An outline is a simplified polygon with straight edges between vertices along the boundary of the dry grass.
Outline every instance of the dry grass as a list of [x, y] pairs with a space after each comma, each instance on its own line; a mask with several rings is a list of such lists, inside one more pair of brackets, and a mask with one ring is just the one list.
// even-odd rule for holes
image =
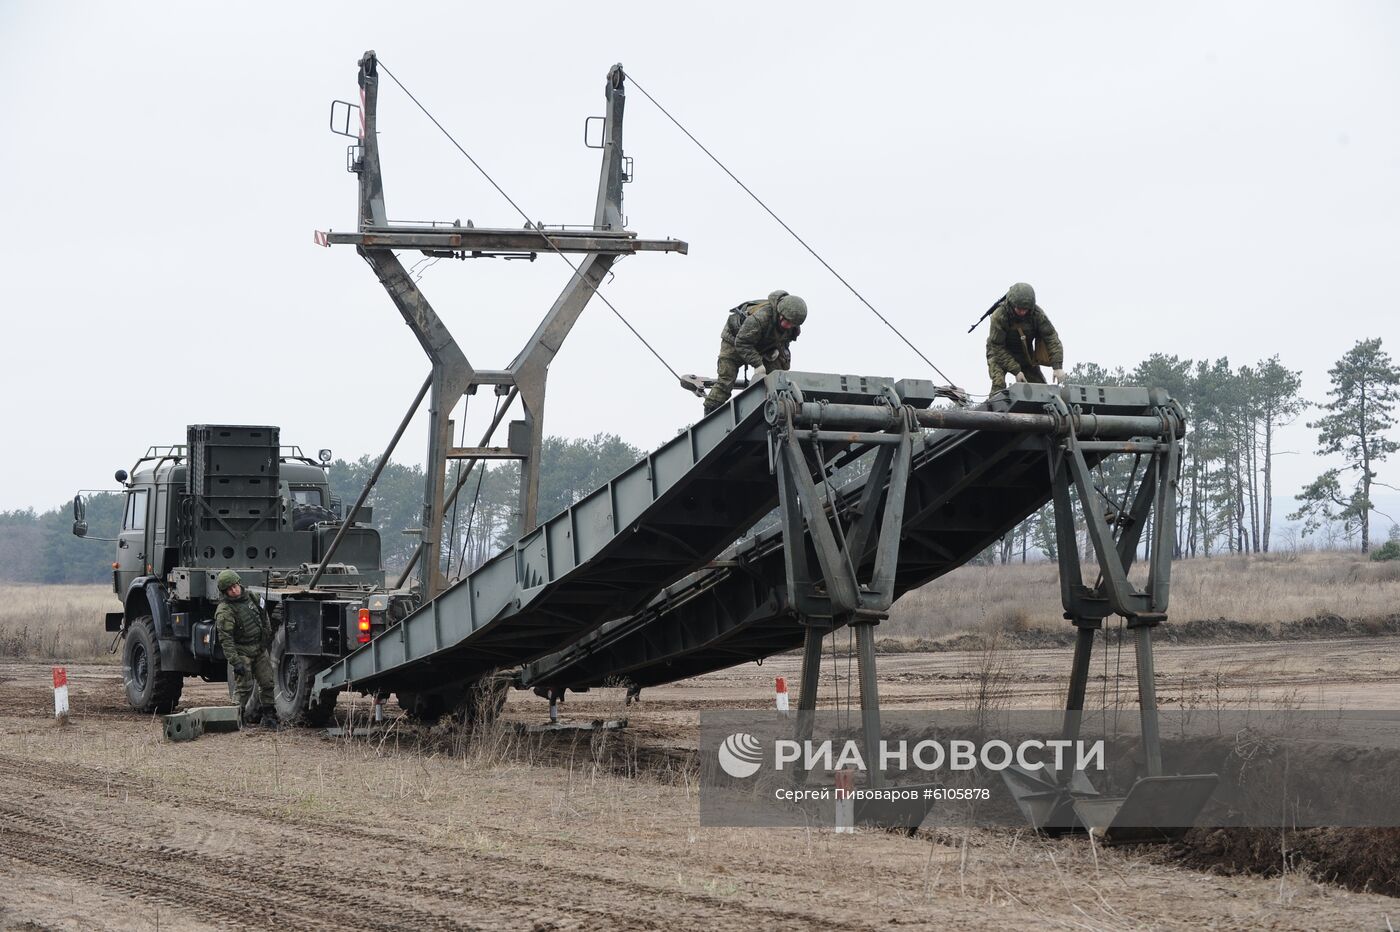
[[[1383, 619], [1400, 611], [1400, 562], [1373, 562], [1353, 553], [1319, 552], [1187, 560], [1174, 564], [1170, 616], [1173, 622], [1220, 619], [1273, 626], [1329, 614], [1352, 620]], [[902, 598], [880, 629], [881, 637], [933, 639], [964, 632], [1064, 631], [1057, 567], [1049, 563], [1012, 565], [965, 566]], [[76, 586], [0, 585], [0, 657], [106, 661], [110, 637], [103, 630], [103, 614], [120, 607], [107, 586]]]
[[104, 631], [105, 612], [120, 610], [120, 605], [107, 585], [0, 585], [0, 658], [106, 661], [113, 659], [108, 651], [113, 636]]
[[[1275, 625], [1332, 614], [1354, 620], [1383, 618], [1400, 611], [1400, 563], [1370, 561], [1355, 553], [1318, 552], [1187, 560], [1173, 564], [1170, 619], [1177, 622], [1220, 618], [1256, 624]], [[903, 597], [893, 608], [890, 620], [881, 625], [881, 636], [935, 638], [968, 631], [1066, 630], [1060, 598], [1058, 572], [1055, 563], [1013, 565], [965, 566]]]

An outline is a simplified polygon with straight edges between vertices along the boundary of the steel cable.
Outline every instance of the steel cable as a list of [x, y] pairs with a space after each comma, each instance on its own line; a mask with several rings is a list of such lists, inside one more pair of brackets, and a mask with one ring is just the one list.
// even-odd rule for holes
[[863, 304], [951, 387], [953, 383], [939, 368], [845, 278], [837, 271], [702, 143], [644, 88], [628, 70], [624, 75], [666, 117], [747, 194]]

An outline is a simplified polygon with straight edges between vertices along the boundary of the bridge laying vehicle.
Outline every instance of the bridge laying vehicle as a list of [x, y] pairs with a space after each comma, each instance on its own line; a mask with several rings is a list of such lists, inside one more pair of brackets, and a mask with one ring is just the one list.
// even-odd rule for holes
[[[816, 709], [823, 639], [842, 627], [852, 628], [859, 667], [861, 730], [871, 760], [881, 735], [874, 630], [899, 595], [963, 565], [1047, 503], [1053, 503], [1062, 603], [1077, 636], [1062, 732], [1067, 740], [1079, 734], [1093, 643], [1109, 615], [1124, 618], [1135, 646], [1145, 775], [1124, 800], [1101, 798], [1080, 773], [1017, 776], [1007, 786], [1036, 828], [1096, 828], [1127, 840], [1137, 828], [1118, 816], [1171, 803], [1194, 818], [1215, 784], [1215, 775], [1164, 773], [1153, 672], [1153, 632], [1167, 617], [1184, 413], [1164, 390], [1142, 387], [1014, 385], [973, 408], [960, 390], [922, 380], [798, 371], [768, 373], [634, 465], [547, 520], [537, 520], [547, 370], [575, 322], [617, 259], [644, 252], [686, 254], [683, 240], [639, 238], [623, 226], [622, 190], [633, 174], [621, 143], [627, 76], [619, 64], [607, 72], [598, 146], [604, 152], [592, 225], [479, 228], [470, 221], [395, 223], [388, 219], [377, 134], [378, 90], [382, 63], [369, 51], [359, 60], [359, 101], [332, 104], [332, 130], [351, 139], [345, 165], [359, 179], [355, 230], [315, 232], [318, 245], [355, 246], [426, 353], [432, 369], [357, 502], [344, 518], [297, 515], [328, 502], [318, 466], [297, 453], [281, 454], [273, 428], [191, 428], [189, 444], [144, 456], [128, 485], [129, 520], [113, 578], [125, 610], [109, 617], [109, 629], [125, 632], [128, 696], [139, 710], [169, 710], [186, 674], [215, 679], [225, 670], [209, 621], [218, 569], [236, 567], [269, 602], [277, 629], [278, 711], [288, 721], [324, 722], [341, 691], [390, 696], [422, 720], [471, 707], [507, 679], [554, 700], [565, 690], [622, 682], [636, 689], [801, 649], [799, 717]], [[506, 369], [476, 369], [397, 254], [410, 250], [436, 258], [534, 258], [552, 251], [574, 274], [520, 352]], [[408, 422], [431, 391], [420, 546], [398, 582], [386, 584], [375, 532], [354, 522]], [[473, 470], [499, 458], [520, 461], [520, 539], [454, 581], [444, 516]], [[499, 400], [489, 429], [476, 448], [455, 444], [453, 413], [466, 397], [489, 384]], [[1110, 459], [1125, 465], [1126, 481], [1107, 491], [1092, 471]], [[524, 416], [510, 423], [506, 447], [487, 444], [517, 398]], [[1082, 526], [1092, 545], [1096, 581], [1086, 585], [1078, 537]], [[1140, 587], [1128, 575], [1140, 558], [1148, 570]], [[849, 482], [835, 481], [852, 464], [865, 468]], [[450, 461], [464, 465], [449, 490]], [[403, 588], [416, 564], [417, 585]]]

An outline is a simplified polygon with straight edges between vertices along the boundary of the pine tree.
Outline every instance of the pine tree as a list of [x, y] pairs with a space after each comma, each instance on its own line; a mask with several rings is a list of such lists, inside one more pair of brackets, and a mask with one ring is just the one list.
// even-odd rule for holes
[[[1332, 386], [1328, 393], [1332, 400], [1322, 407], [1329, 413], [1307, 426], [1318, 430], [1319, 455], [1342, 455], [1345, 465], [1328, 469], [1298, 494], [1299, 508], [1289, 519], [1305, 521], [1304, 535], [1332, 521], [1341, 521], [1346, 532], [1359, 530], [1363, 553], [1370, 550], [1371, 487], [1377, 483], [1375, 465], [1400, 448], [1400, 444], [1385, 435], [1395, 424], [1392, 414], [1400, 394], [1400, 370], [1382, 349], [1380, 338], [1359, 341], [1329, 372]], [[1344, 487], [1343, 472], [1356, 473], [1349, 489]]]

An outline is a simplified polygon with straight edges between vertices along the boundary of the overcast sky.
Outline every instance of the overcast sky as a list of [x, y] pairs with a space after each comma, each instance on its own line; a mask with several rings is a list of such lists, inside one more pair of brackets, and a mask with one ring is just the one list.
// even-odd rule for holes
[[[278, 423], [284, 441], [352, 457], [381, 450], [427, 371], [425, 355], [352, 247], [315, 248], [314, 229], [354, 229], [355, 177], [345, 172], [345, 141], [326, 128], [330, 100], [355, 98], [356, 60], [371, 47], [533, 218], [552, 224], [591, 221], [599, 154], [582, 146], [584, 117], [603, 113], [603, 77], [618, 60], [959, 384], [985, 392], [984, 332], [966, 328], [1013, 280], [1031, 281], [1065, 341], [1067, 361], [1131, 366], [1153, 351], [1247, 363], [1279, 352], [1314, 400], [1325, 398], [1327, 368], [1358, 339], [1379, 337], [1400, 357], [1396, 291], [1400, 286], [1400, 4], [1322, 3], [597, 4], [88, 4], [0, 0], [0, 75], [6, 92], [0, 150], [0, 282], [6, 332], [0, 411], [7, 443], [0, 508], [51, 507], [79, 488], [103, 487], [151, 443], [183, 443], [187, 423]], [[780, 287], [807, 298], [812, 315], [794, 355], [796, 368], [909, 377], [934, 375], [634, 90], [628, 97], [624, 148], [637, 165], [623, 208], [638, 234], [687, 239], [689, 256], [644, 254], [620, 262], [604, 292], [679, 372], [712, 371], [725, 308]], [[595, 299], [552, 365], [546, 432], [575, 437], [606, 431], [651, 448], [697, 417], [700, 407]], [[555, 256], [534, 262], [444, 261], [425, 271], [421, 286], [476, 366], [508, 364], [571, 273]], [[473, 219], [477, 225], [518, 226], [521, 220], [390, 82], [383, 81], [379, 122], [390, 219]], [[1286, 434], [1277, 488], [1289, 494], [1324, 468], [1302, 423]], [[422, 417], [401, 443], [401, 459], [423, 461]], [[493, 399], [483, 391], [467, 416], [473, 443]], [[1399, 460], [1382, 467], [1381, 478], [1400, 486]]]

